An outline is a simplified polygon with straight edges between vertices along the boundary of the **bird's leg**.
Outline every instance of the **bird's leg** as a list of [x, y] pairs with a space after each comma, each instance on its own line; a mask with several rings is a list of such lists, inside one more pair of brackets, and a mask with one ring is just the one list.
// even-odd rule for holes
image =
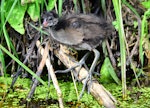
[[96, 64], [99, 58], [100, 54], [98, 50], [94, 49], [93, 50], [95, 57], [89, 71], [89, 74], [86, 78], [81, 92], [79, 98], [81, 98], [84, 92], [86, 86], [89, 80], [90, 80], [90, 83], [88, 89], [88, 94], [90, 91], [90, 86], [92, 82], [92, 71], [93, 73], [96, 66]]
[[[82, 58], [79, 62], [79, 68], [77, 72], [76, 78], [80, 81], [78, 78], [79, 74], [80, 71], [82, 66], [84, 65], [85, 69], [88, 70], [89, 70], [85, 62], [87, 59], [90, 53], [91, 52], [87, 52]], [[81, 78], [81, 80], [82, 80], [82, 79]]]
[[[91, 66], [89, 71], [89, 75], [90, 83], [92, 82], [92, 71], [93, 73], [96, 66], [98, 60], [100, 56], [100, 54], [98, 50], [97, 49], [93, 49], [93, 50], [95, 57], [93, 62]], [[89, 88], [90, 88], [89, 86], [88, 90], [89, 92]]]
[[80, 66], [79, 71], [78, 69], [77, 75], [77, 77], [79, 73], [82, 66], [83, 65], [84, 65], [86, 69], [87, 67], [85, 63], [86, 60], [90, 53], [91, 52], [89, 52], [85, 54], [79, 62], [80, 63], [78, 63], [74, 66], [68, 69], [64, 70], [58, 70], [54, 72], [57, 73], [67, 73], [74, 69], [75, 69], [75, 68]]
[[81, 65], [78, 64], [74, 66], [72, 66], [72, 67], [65, 70], [58, 70], [54, 72], [56, 73], [67, 73], [79, 66]]

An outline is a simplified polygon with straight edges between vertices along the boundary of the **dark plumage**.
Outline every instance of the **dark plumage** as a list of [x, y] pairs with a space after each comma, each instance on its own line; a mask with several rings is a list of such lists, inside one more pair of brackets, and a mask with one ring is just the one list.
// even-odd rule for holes
[[96, 16], [92, 14], [88, 15], [83, 14], [79, 14], [77, 15], [70, 15], [63, 17], [59, 19], [57, 24], [49, 31], [51, 34], [53, 39], [59, 42], [59, 43], [67, 45], [73, 47], [78, 50], [90, 50], [90, 51], [98, 46], [101, 42], [103, 40], [109, 36], [111, 36], [110, 35], [112, 31], [112, 25], [108, 23], [103, 19]]

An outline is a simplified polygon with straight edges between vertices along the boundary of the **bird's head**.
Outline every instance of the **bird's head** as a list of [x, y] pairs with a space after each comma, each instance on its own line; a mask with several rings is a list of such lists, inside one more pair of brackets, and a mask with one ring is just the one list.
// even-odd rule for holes
[[42, 23], [42, 27], [46, 28], [47, 27], [51, 27], [55, 26], [58, 22], [58, 15], [55, 13], [51, 11], [52, 12], [44, 12], [41, 17], [42, 17], [43, 22]]

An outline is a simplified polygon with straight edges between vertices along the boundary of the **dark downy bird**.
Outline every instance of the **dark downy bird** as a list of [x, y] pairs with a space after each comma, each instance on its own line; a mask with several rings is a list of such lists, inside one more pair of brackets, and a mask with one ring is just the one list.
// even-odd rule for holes
[[[72, 14], [74, 15], [69, 15], [59, 18], [57, 24], [51, 23], [49, 23], [54, 21], [52, 20], [47, 20], [52, 18], [45, 18], [43, 24], [44, 27], [51, 26], [52, 26], [48, 31], [53, 39], [58, 42], [60, 43], [76, 49], [77, 50], [86, 50], [93, 51], [95, 55], [95, 56], [94, 60], [91, 66], [89, 71], [89, 75], [86, 79], [86, 84], [90, 78], [90, 82], [92, 77], [92, 71], [93, 73], [100, 54], [96, 47], [100, 45], [102, 41], [106, 39], [107, 37], [111, 36], [113, 29], [112, 25], [102, 18], [100, 18], [92, 14], [87, 14], [89, 15], [83, 14]], [[85, 83], [85, 87], [86, 85]]]

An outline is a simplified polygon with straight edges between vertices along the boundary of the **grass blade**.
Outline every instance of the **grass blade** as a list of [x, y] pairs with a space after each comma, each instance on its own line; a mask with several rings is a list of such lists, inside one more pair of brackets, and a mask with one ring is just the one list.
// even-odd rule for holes
[[0, 49], [1, 49], [7, 54], [15, 61], [20, 65], [28, 72], [40, 82], [45, 86], [46, 86], [46, 83], [39, 77], [30, 69], [25, 65], [18, 59], [13, 55], [5, 48], [0, 44]]
[[121, 55], [121, 66], [122, 80], [122, 85], [123, 95], [123, 99], [126, 99], [127, 95], [126, 90], [127, 89], [126, 82], [126, 51], [125, 40], [124, 42], [125, 38], [125, 34], [124, 31], [122, 18], [121, 7], [121, 0], [113, 0], [113, 3], [115, 11], [117, 21], [119, 28], [118, 30], [119, 34], [120, 49]]

